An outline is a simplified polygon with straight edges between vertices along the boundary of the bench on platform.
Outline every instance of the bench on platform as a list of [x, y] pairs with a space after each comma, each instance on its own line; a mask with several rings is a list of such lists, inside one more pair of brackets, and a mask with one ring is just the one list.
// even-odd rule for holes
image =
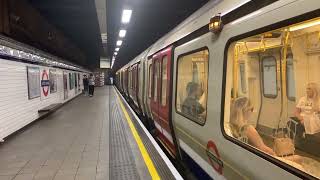
[[55, 103], [53, 104], [52, 104], [43, 108], [39, 110], [38, 109], [38, 113], [44, 114], [54, 111], [59, 108], [62, 104], [63, 103]]

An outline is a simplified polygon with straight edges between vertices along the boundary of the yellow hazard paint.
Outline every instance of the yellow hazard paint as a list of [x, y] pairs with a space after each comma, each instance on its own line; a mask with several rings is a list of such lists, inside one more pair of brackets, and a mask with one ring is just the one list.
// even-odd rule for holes
[[145, 147], [134, 125], [133, 124], [131, 119], [120, 98], [117, 92], [116, 92], [118, 99], [120, 103], [121, 108], [124, 114], [131, 131], [136, 142], [143, 158], [146, 165], [151, 176], [153, 180], [159, 180], [160, 178], [160, 177]]

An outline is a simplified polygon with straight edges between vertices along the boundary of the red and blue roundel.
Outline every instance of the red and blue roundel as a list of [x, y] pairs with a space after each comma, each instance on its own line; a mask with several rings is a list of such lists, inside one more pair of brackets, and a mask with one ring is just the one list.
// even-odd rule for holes
[[49, 92], [49, 87], [50, 85], [49, 78], [48, 74], [46, 70], [43, 70], [42, 74], [41, 83], [42, 91], [44, 95], [44, 96], [48, 96]]

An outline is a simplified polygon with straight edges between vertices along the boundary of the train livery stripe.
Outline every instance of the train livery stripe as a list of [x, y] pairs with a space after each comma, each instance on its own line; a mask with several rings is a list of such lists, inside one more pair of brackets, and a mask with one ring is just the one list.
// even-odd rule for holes
[[117, 96], [122, 110], [126, 118], [128, 124], [135, 140], [137, 144], [143, 158], [146, 165], [153, 180], [157, 180], [161, 178], [160, 177], [145, 147], [135, 127], [132, 122], [132, 121], [121, 100], [117, 92], [116, 94]]
[[[140, 126], [146, 134], [153, 145], [161, 157], [164, 161], [165, 163], [168, 167], [175, 178], [177, 180], [183, 180], [182, 176], [180, 174], [163, 151], [149, 132], [142, 123], [135, 113], [131, 108], [129, 105], [121, 95], [120, 96], [123, 101], [129, 109], [130, 111], [133, 115], [139, 124]], [[115, 91], [117, 91], [120, 95], [120, 92], [115, 88], [114, 87]], [[118, 96], [119, 98], [119, 95]]]

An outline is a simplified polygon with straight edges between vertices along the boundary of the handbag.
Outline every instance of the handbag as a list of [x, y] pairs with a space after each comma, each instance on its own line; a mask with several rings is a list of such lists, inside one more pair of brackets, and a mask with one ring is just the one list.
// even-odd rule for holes
[[[276, 134], [275, 136], [273, 149], [277, 156], [283, 156], [294, 155], [295, 149], [294, 140], [296, 133], [296, 129], [297, 123], [293, 121], [295, 120], [289, 119], [289, 120], [286, 127], [284, 128], [280, 128], [279, 125], [277, 131], [276, 129]], [[294, 131], [291, 130], [291, 125], [294, 125]], [[289, 137], [291, 136], [292, 138]]]
[[284, 137], [280, 138], [275, 138], [274, 143], [274, 152], [275, 152], [277, 156], [284, 156], [293, 155], [295, 151], [295, 147], [292, 139], [288, 137]]

